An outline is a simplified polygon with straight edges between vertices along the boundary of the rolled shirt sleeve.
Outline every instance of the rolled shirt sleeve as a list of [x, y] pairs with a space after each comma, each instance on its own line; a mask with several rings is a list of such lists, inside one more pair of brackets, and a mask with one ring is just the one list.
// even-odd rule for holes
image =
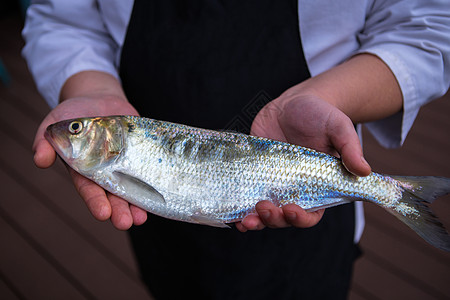
[[381, 120], [364, 124], [383, 147], [398, 147], [403, 143], [421, 106], [442, 95], [447, 91], [450, 81], [450, 8], [448, 0], [369, 0], [363, 1], [343, 0], [337, 1], [318, 0], [314, 1], [299, 1], [299, 14], [300, 32], [304, 52], [312, 77], [329, 69], [358, 53], [370, 53], [377, 56], [386, 63], [396, 77], [403, 94], [403, 110], [395, 115]]
[[450, 4], [447, 0], [440, 1], [428, 0], [420, 1], [409, 0], [405, 1], [376, 1], [367, 17], [364, 29], [358, 36], [361, 46], [358, 52], [364, 52], [376, 55], [386, 63], [394, 74], [403, 93], [403, 111], [385, 119], [365, 124], [368, 129], [384, 147], [397, 147], [402, 144], [411, 128], [421, 106], [442, 95], [449, 89], [450, 79]]
[[[26, 44], [22, 53], [29, 63], [29, 68], [36, 81], [38, 89], [52, 108], [58, 104], [60, 90], [67, 79], [76, 73], [87, 70], [104, 71], [118, 78], [117, 69], [117, 55], [120, 45], [109, 32], [108, 28], [103, 19], [101, 7], [97, 1], [89, 0], [63, 1], [37, 1], [30, 6], [27, 12], [27, 18], [23, 33]], [[120, 20], [115, 21], [120, 24]]]

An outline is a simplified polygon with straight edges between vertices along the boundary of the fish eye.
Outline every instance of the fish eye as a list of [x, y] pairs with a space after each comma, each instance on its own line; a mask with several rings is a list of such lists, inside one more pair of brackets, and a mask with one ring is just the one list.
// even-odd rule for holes
[[69, 128], [68, 128], [70, 133], [74, 134], [78, 134], [83, 129], [83, 125], [82, 122], [78, 121], [74, 121], [69, 124]]

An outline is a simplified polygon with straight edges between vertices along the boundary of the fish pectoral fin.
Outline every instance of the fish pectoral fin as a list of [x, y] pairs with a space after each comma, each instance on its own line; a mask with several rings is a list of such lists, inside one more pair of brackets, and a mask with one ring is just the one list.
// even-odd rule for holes
[[340, 205], [350, 203], [355, 201], [355, 200], [348, 198], [325, 198], [318, 200], [322, 203], [321, 205], [313, 208], [307, 209], [306, 210], [306, 211], [311, 212], [316, 211], [320, 209], [324, 209]]
[[203, 214], [202, 212], [198, 211], [199, 212], [195, 212], [194, 215], [191, 216], [192, 221], [199, 224], [209, 225], [210, 226], [224, 228], [230, 228], [230, 226], [224, 223], [223, 222], [222, 220], [214, 218], [211, 217]]
[[134, 191], [134, 194], [140, 195], [144, 198], [157, 202], [164, 203], [166, 202], [162, 194], [161, 194], [154, 188], [150, 185], [139, 179], [133, 176], [120, 171], [113, 171], [114, 174], [117, 180], [117, 184], [127, 193]]

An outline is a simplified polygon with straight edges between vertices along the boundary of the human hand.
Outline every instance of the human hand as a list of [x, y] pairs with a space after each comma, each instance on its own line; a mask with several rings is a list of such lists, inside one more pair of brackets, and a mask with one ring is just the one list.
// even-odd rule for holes
[[[119, 115], [138, 115], [138, 113], [131, 104], [122, 98], [110, 96], [106, 97], [100, 96], [91, 96], [87, 97], [80, 97], [68, 99], [64, 101], [57, 106], [47, 115], [38, 128], [33, 145], [34, 157], [34, 161], [37, 166], [41, 168], [48, 168], [56, 161], [56, 153], [44, 136], [47, 126], [56, 122], [63, 120], [80, 117], [96, 116]], [[142, 224], [146, 221], [147, 215], [145, 211], [135, 206], [131, 205], [123, 199], [109, 193], [95, 183], [81, 175], [69, 167], [67, 167], [71, 176], [76, 189], [95, 218], [102, 221], [110, 219], [115, 227], [121, 230], [125, 230], [133, 225], [138, 225]]]
[[[339, 157], [350, 172], [359, 176], [369, 175], [371, 171], [370, 167], [364, 159], [360, 142], [351, 120], [342, 112], [334, 106], [315, 95], [299, 93], [296, 89], [292, 88], [284, 93], [278, 98], [267, 104], [257, 115], [252, 125], [251, 134], [304, 146]], [[236, 227], [243, 232], [250, 230], [258, 230], [265, 227], [280, 228], [291, 226], [306, 228], [316, 225], [323, 216], [324, 209], [313, 212], [307, 212], [298, 206], [291, 204], [279, 208], [269, 201], [261, 201], [256, 206], [257, 214], [251, 214], [247, 216], [240, 222], [236, 223]]]

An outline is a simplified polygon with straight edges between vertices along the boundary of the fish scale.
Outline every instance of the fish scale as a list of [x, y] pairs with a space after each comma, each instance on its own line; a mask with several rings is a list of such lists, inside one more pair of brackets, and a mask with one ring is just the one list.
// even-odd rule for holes
[[238, 133], [214, 131], [145, 118], [130, 116], [112, 116], [110, 117], [84, 118], [62, 121], [47, 127], [46, 136], [61, 158], [76, 171], [113, 193], [135, 205], [157, 215], [176, 220], [219, 227], [227, 227], [226, 223], [241, 221], [248, 213], [255, 212], [255, 205], [262, 200], [268, 200], [279, 206], [294, 203], [309, 211], [357, 201], [368, 201], [383, 207], [410, 227], [431, 244], [446, 251], [450, 251], [450, 240], [447, 231], [432, 213], [428, 206], [436, 198], [450, 192], [450, 178], [427, 176], [420, 177], [392, 176], [373, 173], [365, 177], [358, 177], [349, 173], [338, 158], [310, 149], [278, 141]]

